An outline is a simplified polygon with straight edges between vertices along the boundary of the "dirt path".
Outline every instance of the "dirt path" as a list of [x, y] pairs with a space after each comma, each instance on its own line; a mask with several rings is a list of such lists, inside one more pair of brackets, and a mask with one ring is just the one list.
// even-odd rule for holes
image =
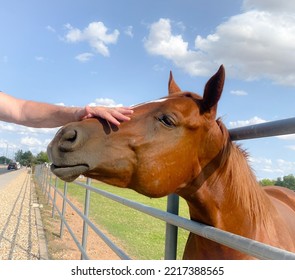
[[34, 186], [31, 182], [31, 177], [28, 170], [23, 169], [16, 171], [12, 171], [13, 173], [1, 175], [0, 204], [0, 260], [35, 260], [47, 258], [40, 250], [39, 234], [41, 233], [42, 229], [39, 230], [38, 225], [39, 225], [35, 207], [35, 191]]
[[[57, 214], [52, 218], [52, 206], [47, 204], [47, 200], [41, 192], [32, 179], [29, 170], [22, 169], [17, 171], [11, 171], [8, 175], [3, 172], [0, 178], [0, 260], [34, 260], [45, 259], [68, 260], [79, 260], [82, 256], [66, 227], [62, 238], [59, 237], [60, 233], [60, 220]], [[120, 258], [89, 228], [87, 244], [87, 253], [90, 259], [105, 260], [116, 260]], [[81, 219], [71, 207], [67, 204], [66, 218], [73, 231], [79, 240], [81, 240], [83, 223]], [[78, 208], [84, 209], [75, 199], [71, 198], [71, 200]], [[57, 195], [57, 204], [60, 210], [62, 203], [61, 198]], [[117, 244], [121, 244], [115, 238], [111, 238]]]

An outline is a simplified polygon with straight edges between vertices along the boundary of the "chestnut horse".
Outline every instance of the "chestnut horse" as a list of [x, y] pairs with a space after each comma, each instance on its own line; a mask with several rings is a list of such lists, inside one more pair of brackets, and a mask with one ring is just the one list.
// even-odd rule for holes
[[[262, 187], [258, 184], [252, 171], [247, 162], [247, 156], [241, 148], [231, 141], [227, 130], [220, 119], [216, 119], [217, 104], [222, 94], [225, 76], [224, 69], [222, 65], [216, 74], [210, 78], [205, 87], [203, 97], [180, 89], [170, 73], [168, 97], [134, 106], [134, 113], [130, 121], [122, 123], [118, 129], [101, 119], [90, 119], [68, 124], [60, 129], [48, 147], [48, 153], [53, 163], [52, 170], [57, 176], [66, 181], [72, 181], [81, 174], [123, 188], [130, 188], [149, 197], [162, 197], [172, 193], [178, 194], [187, 201], [191, 219], [227, 231], [290, 251], [295, 253], [295, 192], [281, 187]], [[194, 234], [190, 233], [184, 252], [184, 259], [252, 259], [252, 257]]]

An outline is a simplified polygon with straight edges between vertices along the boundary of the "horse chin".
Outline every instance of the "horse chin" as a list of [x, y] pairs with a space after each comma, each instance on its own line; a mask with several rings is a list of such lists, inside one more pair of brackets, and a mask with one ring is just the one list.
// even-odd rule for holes
[[89, 170], [89, 166], [85, 164], [83, 164], [72, 166], [59, 166], [52, 164], [51, 167], [51, 171], [58, 177], [63, 180], [67, 182], [71, 182], [75, 180], [75, 179]]

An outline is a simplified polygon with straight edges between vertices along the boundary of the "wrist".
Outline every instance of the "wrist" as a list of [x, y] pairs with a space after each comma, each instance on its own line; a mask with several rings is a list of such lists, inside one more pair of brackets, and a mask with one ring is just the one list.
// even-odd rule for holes
[[75, 110], [73, 116], [74, 114], [74, 121], [81, 121], [84, 117], [86, 113], [85, 106], [84, 108], [80, 107], [79, 107], [75, 108]]

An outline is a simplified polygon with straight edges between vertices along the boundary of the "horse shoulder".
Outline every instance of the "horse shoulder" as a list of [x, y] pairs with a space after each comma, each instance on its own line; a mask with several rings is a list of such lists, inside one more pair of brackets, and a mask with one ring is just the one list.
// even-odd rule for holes
[[[280, 238], [282, 239], [278, 245], [281, 245], [285, 243], [286, 246], [285, 249], [295, 252], [295, 242], [294, 238], [295, 234], [295, 192], [289, 189], [282, 187], [265, 187], [263, 188], [269, 197], [275, 207], [277, 211], [277, 215], [272, 215], [277, 217], [276, 230], [279, 231]], [[281, 247], [284, 248], [284, 246]]]

